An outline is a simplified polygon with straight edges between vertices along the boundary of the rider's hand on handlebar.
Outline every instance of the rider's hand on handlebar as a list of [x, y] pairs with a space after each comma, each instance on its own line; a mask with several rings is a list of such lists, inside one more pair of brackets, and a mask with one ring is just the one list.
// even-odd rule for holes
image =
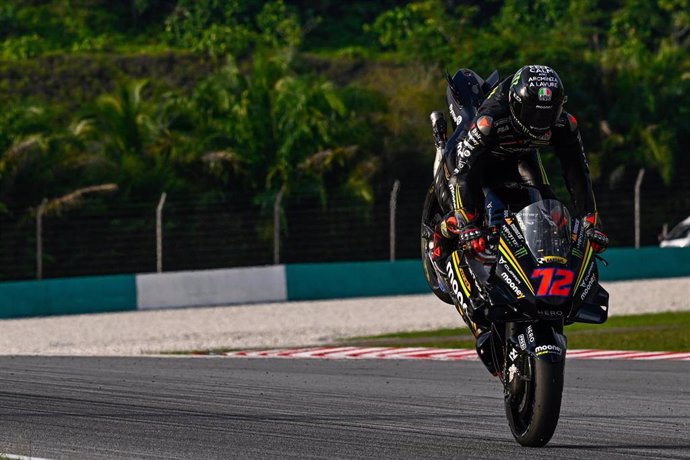
[[596, 227], [597, 220], [595, 214], [589, 214], [583, 220], [583, 224], [585, 228], [585, 233], [590, 242], [591, 246], [595, 253], [603, 253], [607, 248], [609, 243], [609, 239], [606, 233]]
[[601, 253], [605, 251], [608, 247], [609, 241], [607, 234], [600, 230], [592, 227], [588, 229], [586, 234], [588, 238], [595, 253]]
[[481, 229], [471, 224], [469, 224], [459, 230], [458, 238], [459, 237], [460, 244], [464, 250], [476, 253], [482, 253], [486, 248], [486, 239]]

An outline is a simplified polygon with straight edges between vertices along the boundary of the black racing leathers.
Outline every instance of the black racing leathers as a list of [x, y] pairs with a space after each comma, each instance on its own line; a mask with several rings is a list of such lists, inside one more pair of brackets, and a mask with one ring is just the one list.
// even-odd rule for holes
[[446, 194], [457, 216], [467, 223], [474, 222], [483, 214], [484, 206], [492, 207], [491, 194], [507, 185], [514, 184], [530, 185], [538, 188], [544, 198], [554, 197], [539, 155], [539, 148], [553, 147], [561, 163], [565, 181], [578, 216], [597, 212], [584, 150], [576, 119], [564, 111], [550, 131], [538, 138], [529, 137], [513, 123], [508, 103], [508, 91], [512, 76], [500, 83], [479, 108], [468, 132], [457, 132], [449, 139], [446, 149], [446, 156], [455, 156], [455, 170], [449, 182], [450, 196]]

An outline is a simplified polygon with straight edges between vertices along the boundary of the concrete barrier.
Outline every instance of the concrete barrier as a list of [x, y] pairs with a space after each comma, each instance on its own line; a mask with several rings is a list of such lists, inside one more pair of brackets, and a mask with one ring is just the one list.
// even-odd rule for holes
[[[302, 264], [165, 273], [10, 282], [0, 283], [0, 318], [161, 308], [224, 305], [293, 300], [307, 300], [429, 293], [420, 260]], [[599, 264], [602, 282], [690, 276], [690, 248], [613, 248], [603, 255], [609, 262], [609, 267]]]
[[278, 301], [287, 301], [285, 274], [285, 266], [273, 266], [195, 271], [152, 274], [141, 274], [136, 276], [137, 298], [138, 309], [205, 306]]

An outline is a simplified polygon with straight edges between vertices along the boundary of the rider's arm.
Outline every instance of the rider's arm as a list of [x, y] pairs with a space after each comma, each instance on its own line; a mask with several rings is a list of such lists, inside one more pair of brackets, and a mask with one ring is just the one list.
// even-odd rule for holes
[[479, 215], [483, 205], [480, 201], [480, 197], [475, 196], [472, 180], [478, 180], [480, 173], [478, 163], [482, 156], [490, 150], [493, 143], [491, 135], [493, 121], [491, 116], [484, 115], [478, 115], [467, 134], [456, 145], [457, 167], [449, 182], [456, 217], [460, 226], [470, 223]]
[[578, 215], [598, 215], [589, 170], [581, 137], [575, 117], [563, 111], [554, 128], [553, 144], [557, 155], [561, 163], [565, 182]]

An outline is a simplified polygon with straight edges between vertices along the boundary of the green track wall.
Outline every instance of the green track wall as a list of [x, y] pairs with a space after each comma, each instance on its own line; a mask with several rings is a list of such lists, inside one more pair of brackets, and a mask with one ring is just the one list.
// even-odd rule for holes
[[[359, 262], [316, 264], [298, 264], [286, 266], [288, 300], [306, 300], [368, 296], [413, 294], [430, 292], [426, 283], [421, 263], [418, 259], [392, 262]], [[690, 276], [690, 248], [668, 248], [647, 247], [639, 249], [627, 248], [613, 248], [603, 254], [609, 265], [599, 262], [601, 280], [606, 281], [678, 277]]]
[[644, 247], [639, 249], [629, 248], [613, 248], [602, 255], [609, 263], [608, 267], [600, 263], [600, 276], [603, 281], [612, 281], [657, 278], [679, 277], [690, 276], [690, 248], [670, 248]]
[[406, 260], [393, 262], [359, 262], [316, 264], [298, 264], [286, 266], [287, 287], [289, 300], [306, 300], [332, 298], [344, 298], [366, 296], [399, 295], [426, 292], [428, 288], [422, 266], [419, 260]]
[[88, 313], [131, 310], [135, 310], [137, 306], [135, 275], [114, 275], [116, 276], [86, 277], [10, 282], [0, 283], [0, 318]]

